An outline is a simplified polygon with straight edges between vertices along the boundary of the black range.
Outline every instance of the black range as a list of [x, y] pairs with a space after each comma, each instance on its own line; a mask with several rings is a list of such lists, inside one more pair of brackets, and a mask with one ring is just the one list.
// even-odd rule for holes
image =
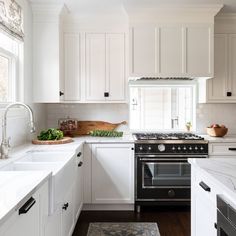
[[137, 133], [133, 134], [135, 141], [135, 202], [136, 208], [139, 212], [141, 205], [186, 205], [190, 205], [191, 179], [191, 170], [190, 165], [187, 161], [188, 158], [208, 158], [208, 142], [203, 137], [190, 133]]

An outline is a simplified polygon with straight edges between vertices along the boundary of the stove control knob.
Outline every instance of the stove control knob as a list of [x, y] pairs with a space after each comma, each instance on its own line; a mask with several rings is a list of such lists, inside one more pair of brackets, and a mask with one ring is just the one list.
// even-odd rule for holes
[[185, 151], [188, 149], [184, 146], [183, 149]]
[[176, 148], [173, 146], [172, 149], [174, 152]]
[[201, 146], [200, 149], [202, 151], [205, 149]]
[[189, 148], [190, 152], [192, 149], [191, 145]]
[[[160, 144], [158, 145], [158, 149], [160, 152], [164, 152], [165, 150], [165, 145], [164, 144]], [[172, 149], [173, 151], [173, 148]]]
[[142, 151], [143, 149], [142, 145], [141, 147], [140, 145], [139, 150]]
[[197, 145], [195, 148], [196, 152], [198, 149]]
[[148, 149], [150, 152], [152, 150], [151, 146], [149, 146]]
[[177, 149], [180, 151], [181, 149], [181, 147], [179, 145]]

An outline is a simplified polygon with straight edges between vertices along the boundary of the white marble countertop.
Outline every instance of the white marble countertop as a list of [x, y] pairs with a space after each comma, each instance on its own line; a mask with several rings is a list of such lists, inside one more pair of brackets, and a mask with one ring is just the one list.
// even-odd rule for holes
[[210, 142], [208, 143], [222, 143], [227, 142], [232, 143], [236, 143], [236, 135], [227, 135], [223, 137], [212, 137], [208, 135], [200, 135], [203, 137], [207, 140]]
[[0, 225], [5, 222], [12, 213], [20, 208], [28, 199], [38, 189], [49, 179], [51, 175], [51, 171], [0, 171]]
[[188, 159], [188, 162], [193, 166], [197, 168], [210, 178], [218, 185], [219, 185], [222, 190], [222, 193], [226, 193], [227, 196], [232, 200], [235, 205], [236, 203], [236, 159], [234, 158], [226, 158], [222, 157], [222, 158], [200, 159]]

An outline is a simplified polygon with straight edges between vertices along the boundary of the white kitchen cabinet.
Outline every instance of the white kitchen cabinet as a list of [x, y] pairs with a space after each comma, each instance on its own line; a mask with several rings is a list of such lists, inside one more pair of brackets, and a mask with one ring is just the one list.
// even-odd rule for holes
[[134, 202], [134, 157], [133, 144], [92, 144], [92, 167], [91, 171], [92, 177], [92, 203], [107, 204], [125, 204]]
[[215, 60], [214, 58], [215, 63], [214, 67], [215, 69], [214, 78], [207, 81], [206, 92], [206, 102], [211, 103], [236, 103], [236, 71], [235, 67], [236, 59], [236, 34], [223, 34], [217, 33], [219, 34], [215, 34]]
[[78, 153], [77, 152], [76, 167], [76, 171], [74, 187], [74, 217], [75, 223], [79, 217], [80, 213], [82, 209], [83, 203], [83, 172], [84, 174], [83, 167], [83, 161], [82, 146]]
[[81, 99], [81, 46], [81, 36], [78, 32], [78, 34], [77, 34], [68, 33], [64, 34], [64, 100], [67, 101], [80, 101]]
[[214, 50], [213, 46], [214, 42], [212, 25], [189, 25], [179, 24], [153, 25], [147, 24], [149, 25], [136, 25], [130, 28], [130, 76], [171, 77], [213, 77], [213, 60]]
[[213, 77], [214, 73], [214, 34], [213, 27], [211, 26], [205, 25], [207, 26], [187, 26], [186, 31], [186, 75], [192, 77]]
[[67, 193], [64, 200], [64, 204], [62, 205], [61, 222], [61, 236], [71, 236], [73, 232], [75, 222], [74, 221], [74, 212], [73, 195], [73, 188], [72, 185], [70, 189]]
[[48, 4], [39, 4], [36, 3], [32, 4], [33, 14], [33, 101], [39, 103], [60, 102], [60, 83], [61, 45], [60, 18], [60, 15], [63, 8], [63, 4], [53, 4], [53, 6]]
[[94, 102], [101, 101], [99, 102], [110, 101], [108, 102], [117, 101], [124, 101], [125, 99], [125, 35], [117, 33], [86, 33], [85, 39], [86, 43], [86, 73], [85, 78], [86, 90], [85, 101], [90, 102]]
[[214, 49], [215, 54], [214, 57], [214, 78], [209, 80], [208, 81], [208, 101], [218, 101], [225, 100], [226, 98], [227, 83], [228, 73], [228, 52], [227, 54], [228, 48], [228, 39], [227, 35], [223, 34], [215, 34]]
[[210, 158], [215, 157], [223, 157], [221, 156], [230, 157], [236, 157], [236, 143], [225, 142], [221, 143], [215, 143], [211, 142], [210, 144], [209, 142], [209, 156]]
[[130, 74], [134, 76], [138, 75], [142, 76], [146, 76], [156, 74], [160, 73], [159, 72], [159, 63], [158, 50], [159, 50], [158, 46], [158, 42], [159, 38], [157, 36], [158, 30], [155, 26], [151, 26], [143, 25], [142, 26], [138, 26], [130, 28]]
[[[44, 229], [48, 212], [48, 181], [43, 186], [23, 203], [12, 215], [0, 228], [0, 236], [13, 236], [17, 235], [22, 236], [26, 236], [30, 235], [37, 236], [44, 236]], [[26, 209], [26, 212], [19, 214], [21, 209]]]
[[[196, 168], [191, 167], [191, 172], [191, 236], [197, 236], [208, 235], [215, 236], [217, 235], [217, 231], [215, 227], [215, 223], [217, 222], [217, 215], [216, 198], [217, 194], [221, 193], [221, 189], [218, 188], [208, 177], [204, 175]], [[202, 182], [207, 185], [210, 189], [207, 191], [203, 189], [200, 185], [201, 181]]]

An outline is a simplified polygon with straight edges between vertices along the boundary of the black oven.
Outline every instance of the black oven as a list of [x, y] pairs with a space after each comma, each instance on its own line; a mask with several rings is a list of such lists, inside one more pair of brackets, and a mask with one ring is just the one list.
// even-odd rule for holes
[[186, 204], [190, 202], [191, 174], [191, 167], [187, 160], [187, 159], [192, 157], [197, 158], [205, 158], [205, 155], [194, 156], [178, 155], [136, 155], [136, 188], [135, 195], [136, 203], [143, 202], [175, 202], [181, 202]]
[[223, 199], [223, 197], [218, 195], [217, 198], [217, 236], [236, 236], [236, 209], [230, 205], [227, 201]]

